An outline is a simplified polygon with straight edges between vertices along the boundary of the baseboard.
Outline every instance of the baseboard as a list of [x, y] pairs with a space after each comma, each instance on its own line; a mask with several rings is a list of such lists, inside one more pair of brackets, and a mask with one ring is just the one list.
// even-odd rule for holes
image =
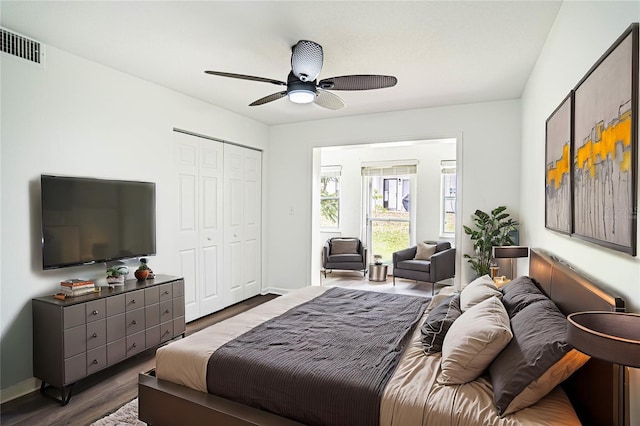
[[2, 390], [0, 393], [0, 403], [3, 404], [7, 402], [38, 390], [40, 386], [40, 381], [34, 377], [26, 379], [14, 385]]

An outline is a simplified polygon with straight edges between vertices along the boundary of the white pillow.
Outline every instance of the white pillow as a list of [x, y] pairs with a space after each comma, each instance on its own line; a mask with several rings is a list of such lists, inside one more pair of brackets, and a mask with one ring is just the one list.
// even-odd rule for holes
[[509, 317], [501, 301], [496, 297], [491, 297], [472, 307], [461, 315], [451, 326], [445, 337], [442, 347], [441, 372], [437, 382], [446, 385], [467, 383], [479, 377], [512, 339]]
[[502, 298], [502, 294], [493, 281], [487, 274], [476, 279], [469, 284], [462, 290], [460, 300], [460, 305], [462, 312], [464, 312], [471, 307], [491, 297], [495, 297]]
[[436, 253], [436, 245], [432, 245], [420, 242], [417, 245], [417, 251], [414, 260], [430, 260], [431, 256]]

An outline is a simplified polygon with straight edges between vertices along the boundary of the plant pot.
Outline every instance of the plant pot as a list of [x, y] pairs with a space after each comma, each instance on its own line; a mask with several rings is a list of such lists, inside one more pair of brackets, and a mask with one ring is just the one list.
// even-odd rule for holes
[[107, 277], [107, 283], [111, 285], [116, 285], [120, 284], [120, 285], [124, 283], [124, 275], [119, 275], [121, 276], [113, 277]]
[[149, 273], [149, 271], [147, 270], [143, 270], [139, 269], [134, 272], [135, 277], [139, 280], [146, 280]]

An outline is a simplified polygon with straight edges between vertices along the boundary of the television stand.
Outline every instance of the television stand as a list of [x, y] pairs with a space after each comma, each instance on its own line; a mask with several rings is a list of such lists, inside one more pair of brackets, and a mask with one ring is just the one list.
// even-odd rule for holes
[[[185, 324], [184, 279], [177, 277], [156, 275], [155, 279], [143, 281], [131, 280], [125, 281], [124, 285], [112, 288], [101, 287], [101, 292], [59, 300], [51, 296], [32, 299], [33, 321], [33, 375], [42, 381], [40, 392], [44, 395], [58, 400], [62, 406], [69, 403], [74, 385], [77, 381], [105, 368], [116, 364], [138, 353], [161, 344], [179, 336], [184, 336]], [[49, 392], [52, 386], [60, 390], [60, 398]]]

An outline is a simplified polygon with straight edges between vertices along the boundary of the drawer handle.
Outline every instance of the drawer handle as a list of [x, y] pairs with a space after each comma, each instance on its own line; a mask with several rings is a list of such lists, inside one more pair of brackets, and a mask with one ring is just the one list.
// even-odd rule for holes
[[133, 343], [132, 346], [134, 348], [136, 348], [137, 344], [135, 343]]
[[164, 334], [167, 335], [165, 334], [169, 334], [169, 330], [165, 330]]
[[97, 359], [94, 359], [92, 363], [92, 364], [97, 365], [99, 363]]
[[98, 315], [99, 311], [98, 313], [98, 310], [94, 310], [92, 313], [92, 315]]
[[170, 294], [169, 293], [166, 289], [163, 294], [166, 295]]
[[93, 338], [96, 338], [97, 337], [97, 333], [94, 332], [92, 335]]
[[136, 303], [135, 299], [133, 299], [131, 303], [134, 304]]
[[171, 313], [170, 312], [168, 309], [163, 313], [167, 314]]
[[134, 319], [132, 322], [132, 325], [136, 325], [137, 323], [136, 319], [135, 321]]

